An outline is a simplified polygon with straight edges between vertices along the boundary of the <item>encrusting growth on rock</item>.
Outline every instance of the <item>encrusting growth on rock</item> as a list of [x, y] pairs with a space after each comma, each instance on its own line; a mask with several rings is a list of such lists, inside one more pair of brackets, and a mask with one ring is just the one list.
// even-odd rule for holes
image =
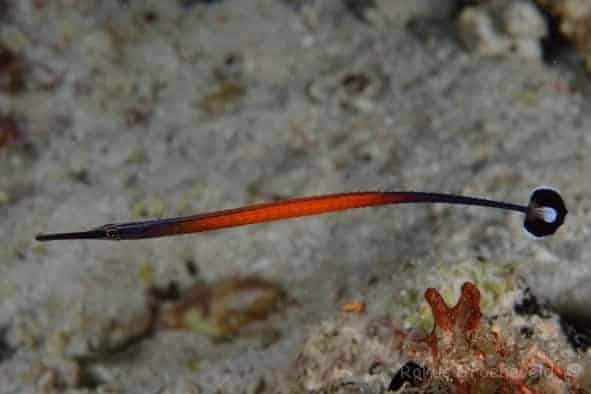
[[504, 313], [487, 316], [481, 310], [481, 290], [472, 282], [464, 282], [457, 302], [453, 305], [446, 303], [442, 295], [446, 291], [429, 288], [424, 295], [433, 317], [433, 328], [426, 330], [421, 328], [405, 329], [389, 317], [365, 315], [339, 315], [338, 319], [324, 323], [310, 334], [294, 363], [293, 373], [294, 393], [347, 393], [351, 392], [378, 393], [390, 392], [403, 393], [430, 393], [489, 394], [512, 393], [526, 394], [541, 393], [589, 393], [589, 361], [563, 348], [565, 344], [554, 331], [546, 331], [540, 326], [529, 335], [521, 335], [517, 325], [523, 327], [518, 318]]
[[[449, 307], [436, 289], [430, 288], [425, 292], [425, 298], [429, 304], [434, 318], [434, 327], [429, 335], [420, 337], [408, 336], [403, 345], [403, 352], [411, 359], [423, 364], [422, 374], [426, 375], [426, 379], [413, 379], [409, 376], [404, 378], [406, 364], [397, 375], [400, 386], [406, 382], [416, 382], [421, 386], [438, 386], [450, 384], [457, 393], [498, 392], [513, 392], [525, 394], [540, 391], [547, 380], [556, 379], [563, 382], [568, 393], [579, 393], [584, 392], [575, 382], [572, 376], [543, 352], [533, 341], [504, 338], [499, 330], [489, 324], [483, 324], [480, 306], [480, 291], [472, 282], [465, 282], [462, 287], [461, 294], [455, 306]], [[390, 385], [391, 390], [401, 388], [392, 386], [393, 381]], [[416, 367], [408, 374], [416, 372]]]

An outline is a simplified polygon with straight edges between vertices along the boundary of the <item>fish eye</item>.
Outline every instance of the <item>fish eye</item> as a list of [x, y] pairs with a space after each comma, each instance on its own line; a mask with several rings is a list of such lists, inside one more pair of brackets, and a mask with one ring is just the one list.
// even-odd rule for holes
[[542, 208], [538, 208], [541, 214], [540, 215], [545, 222], [548, 223], [554, 223], [556, 220], [558, 216], [556, 210], [550, 207], [540, 207]]

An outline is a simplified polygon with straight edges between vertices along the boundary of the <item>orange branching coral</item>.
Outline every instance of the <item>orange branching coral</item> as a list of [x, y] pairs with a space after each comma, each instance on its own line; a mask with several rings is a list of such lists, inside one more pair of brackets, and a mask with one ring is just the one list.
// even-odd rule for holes
[[552, 360], [535, 344], [521, 339], [517, 342], [503, 337], [499, 330], [481, 322], [480, 299], [480, 291], [473, 283], [467, 282], [462, 285], [461, 295], [456, 305], [452, 307], [447, 305], [437, 290], [431, 288], [426, 291], [425, 297], [430, 306], [435, 322], [432, 332], [428, 336], [416, 337], [410, 336], [403, 346], [405, 353], [413, 359], [424, 364], [423, 368], [414, 367], [414, 372], [419, 371], [424, 374], [423, 379], [417, 379], [411, 376], [399, 378], [401, 381], [416, 382], [421, 385], [431, 385], [450, 384], [455, 387], [457, 393], [469, 393], [480, 392], [493, 393], [502, 392], [527, 394], [535, 392], [534, 386], [538, 386], [546, 379], [559, 379], [570, 392], [580, 392], [573, 380], [562, 367]]

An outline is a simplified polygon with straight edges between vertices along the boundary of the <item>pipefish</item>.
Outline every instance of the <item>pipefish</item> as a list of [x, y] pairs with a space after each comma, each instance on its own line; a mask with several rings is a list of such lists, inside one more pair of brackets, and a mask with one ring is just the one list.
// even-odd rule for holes
[[527, 206], [505, 202], [454, 194], [406, 191], [366, 191], [323, 195], [288, 199], [187, 216], [110, 224], [99, 226], [86, 231], [38, 234], [35, 240], [42, 241], [83, 239], [106, 240], [128, 240], [163, 237], [191, 233], [203, 232], [252, 224], [261, 223], [341, 211], [357, 208], [398, 204], [421, 203], [437, 203], [494, 208], [509, 211], [518, 212], [524, 215], [523, 228], [531, 236], [538, 238], [553, 234], [562, 225], [567, 214], [567, 210], [559, 191], [549, 187], [539, 187], [532, 192]]

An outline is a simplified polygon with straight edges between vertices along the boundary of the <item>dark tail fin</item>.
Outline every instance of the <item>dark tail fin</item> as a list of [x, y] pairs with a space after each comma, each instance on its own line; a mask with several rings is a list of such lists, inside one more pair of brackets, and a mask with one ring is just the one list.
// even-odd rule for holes
[[553, 234], [563, 223], [568, 212], [562, 198], [557, 190], [546, 187], [542, 187], [534, 190], [531, 195], [524, 221], [524, 227], [525, 231], [534, 237], [542, 237]]

